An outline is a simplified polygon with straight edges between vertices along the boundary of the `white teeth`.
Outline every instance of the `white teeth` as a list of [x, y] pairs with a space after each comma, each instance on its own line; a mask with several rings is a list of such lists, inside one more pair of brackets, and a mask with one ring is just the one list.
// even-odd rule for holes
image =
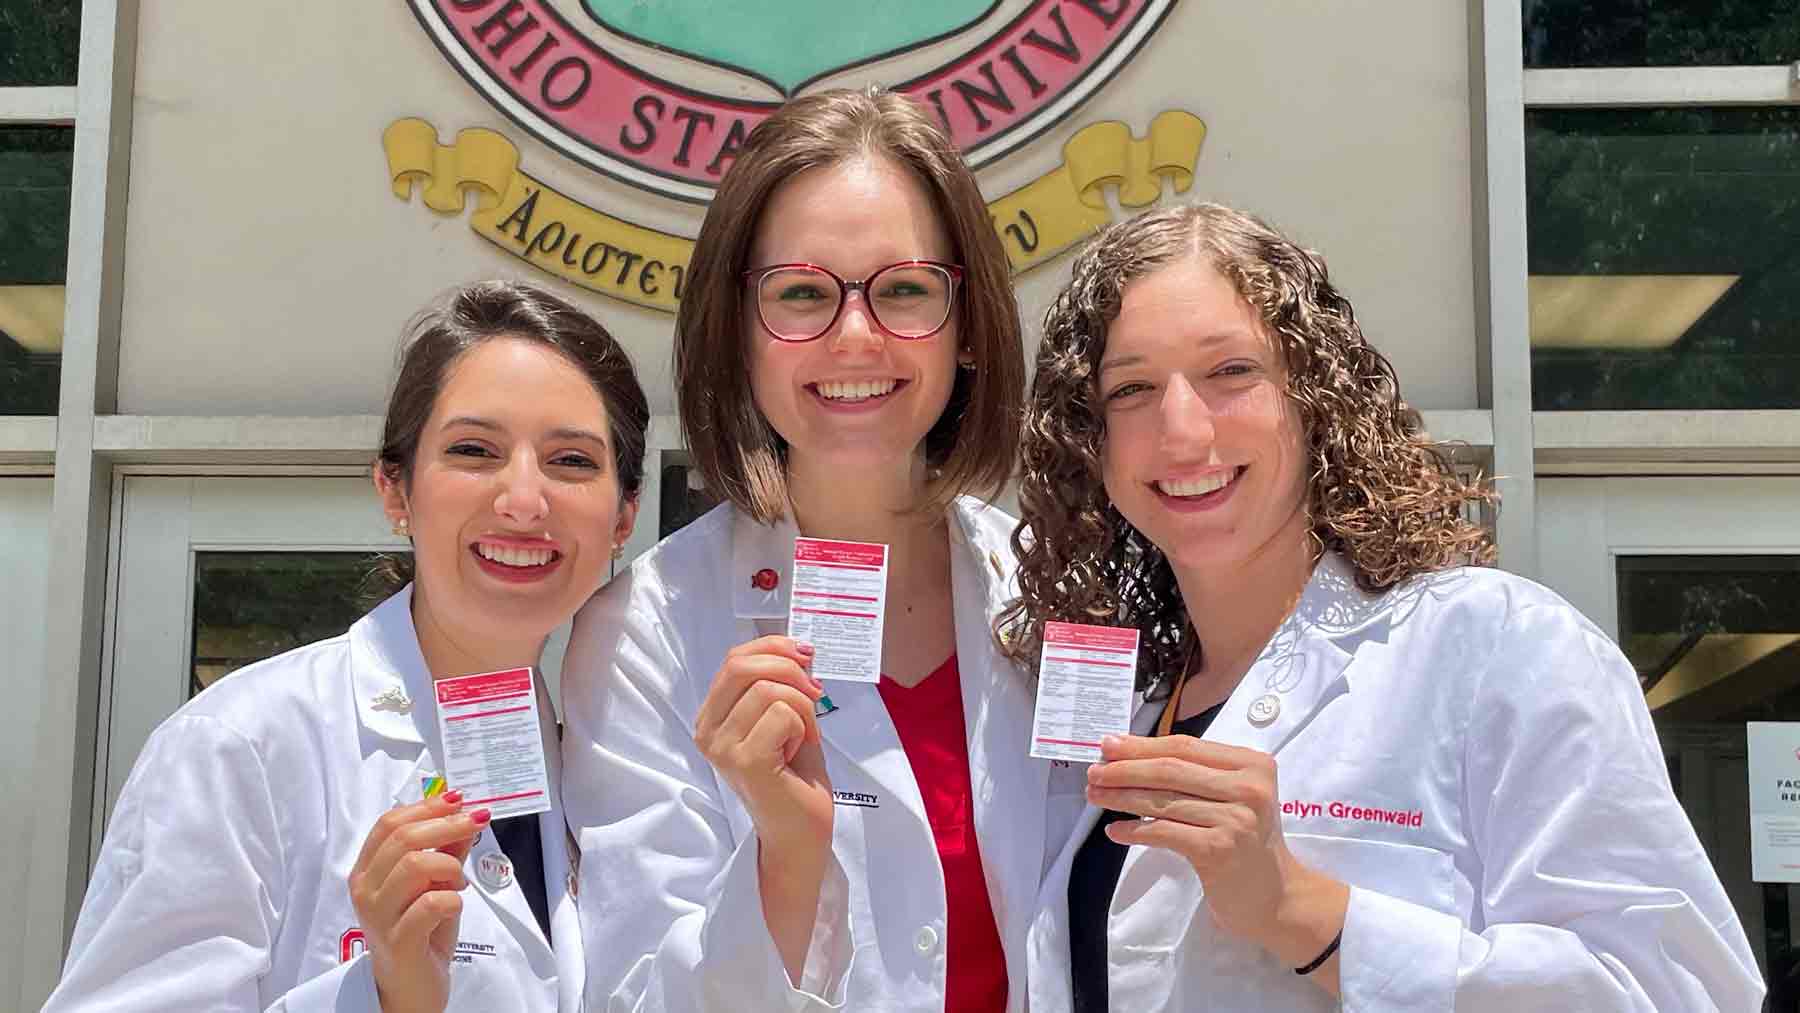
[[1177, 481], [1160, 480], [1155, 483], [1164, 494], [1175, 497], [1196, 497], [1214, 492], [1228, 485], [1236, 476], [1236, 471], [1216, 473], [1198, 478]]
[[821, 382], [816, 385], [819, 392], [824, 398], [842, 400], [861, 399], [885, 395], [895, 388], [897, 381], [891, 378], [887, 379], [839, 382]]
[[483, 543], [477, 543], [476, 550], [483, 558], [509, 566], [522, 567], [542, 566], [548, 564], [554, 556], [553, 550], [545, 549], [527, 549]]

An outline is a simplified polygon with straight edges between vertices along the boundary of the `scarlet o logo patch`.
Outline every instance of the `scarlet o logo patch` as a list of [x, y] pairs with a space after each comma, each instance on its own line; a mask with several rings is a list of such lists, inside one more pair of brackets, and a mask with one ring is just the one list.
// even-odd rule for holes
[[359, 928], [352, 928], [345, 931], [340, 937], [340, 963], [348, 963], [367, 949], [364, 932]]
[[515, 122], [573, 159], [625, 182], [677, 199], [706, 202], [751, 129], [790, 96], [815, 88], [879, 80], [925, 103], [976, 168], [1009, 153], [1061, 120], [1130, 60], [1175, 0], [916, 0], [887, 4], [844, 4], [836, 0], [719, 0], [703, 5], [628, 0], [408, 0], [434, 43], [469, 82]]

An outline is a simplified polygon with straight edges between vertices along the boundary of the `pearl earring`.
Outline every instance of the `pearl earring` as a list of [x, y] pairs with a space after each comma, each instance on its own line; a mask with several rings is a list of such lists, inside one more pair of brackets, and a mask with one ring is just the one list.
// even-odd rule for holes
[[402, 516], [393, 521], [392, 531], [396, 536], [405, 537], [409, 537], [409, 518]]

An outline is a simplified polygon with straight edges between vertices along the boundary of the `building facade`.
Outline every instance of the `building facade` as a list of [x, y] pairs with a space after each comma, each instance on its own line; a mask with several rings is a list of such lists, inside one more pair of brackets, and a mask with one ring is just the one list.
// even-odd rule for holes
[[399, 334], [409, 315], [451, 284], [494, 275], [543, 282], [597, 314], [634, 355], [655, 411], [642, 520], [627, 552], [640, 552], [706, 506], [688, 480], [669, 375], [670, 323], [706, 198], [745, 132], [788, 94], [876, 81], [910, 93], [942, 120], [976, 169], [1014, 268], [1029, 340], [1080, 239], [1105, 222], [1160, 201], [1217, 200], [1256, 212], [1323, 254], [1432, 431], [1470, 467], [1498, 476], [1501, 565], [1552, 585], [1617, 639], [1640, 670], [1678, 790], [1769, 972], [1772, 1010], [1800, 1010], [1791, 886], [1754, 881], [1746, 722], [1800, 720], [1800, 0], [1401, 0], [1301, 5], [1182, 0], [928, 0], [851, 16], [825, 0], [771, 6], [735, 0], [324, 0], [286, 5], [120, 0], [0, 0], [0, 573], [0, 634], [7, 642], [1, 737], [9, 812], [0, 877], [0, 1005], [34, 1008], [51, 988], [112, 801], [150, 729], [223, 672], [347, 626], [372, 553], [396, 550], [366, 477]]

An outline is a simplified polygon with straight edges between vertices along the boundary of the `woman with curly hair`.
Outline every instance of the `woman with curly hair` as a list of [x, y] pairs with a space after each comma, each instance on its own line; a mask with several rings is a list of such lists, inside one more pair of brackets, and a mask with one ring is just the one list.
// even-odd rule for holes
[[1459, 476], [1400, 396], [1392, 365], [1368, 343], [1321, 260], [1252, 217], [1214, 204], [1156, 210], [1105, 230], [1076, 262], [1072, 279], [1048, 313], [1026, 420], [1018, 550], [1022, 594], [996, 623], [1014, 656], [1034, 662], [1046, 620], [1107, 624], [1140, 630], [1138, 734], [1108, 739], [1085, 777], [1086, 814], [1051, 872], [1036, 926], [1032, 1010], [1756, 1010], [1763, 989], [1743, 929], [1675, 797], [1633, 669], [1600, 631], [1546, 588], [1489, 568], [1493, 546], [1465, 511], [1493, 500], [1485, 485]]

